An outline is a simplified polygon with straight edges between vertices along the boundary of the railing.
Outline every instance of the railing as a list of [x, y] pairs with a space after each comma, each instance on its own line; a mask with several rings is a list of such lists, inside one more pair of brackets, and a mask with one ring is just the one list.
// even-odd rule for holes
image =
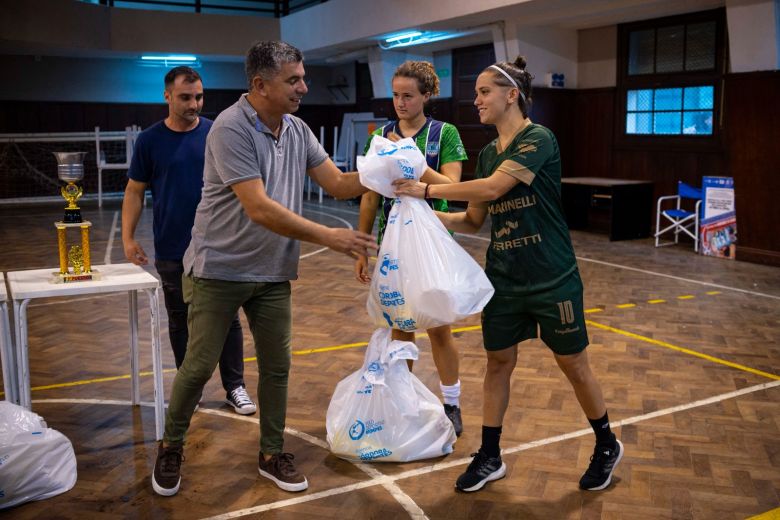
[[81, 0], [110, 7], [121, 7], [157, 10], [167, 8], [177, 8], [182, 11], [200, 13], [213, 12], [243, 14], [257, 14], [265, 16], [273, 16], [278, 18], [320, 3], [323, 3], [328, 0], [213, 0], [205, 2], [201, 0], [134, 0], [130, 1], [124, 0], [100, 0], [96, 1]]

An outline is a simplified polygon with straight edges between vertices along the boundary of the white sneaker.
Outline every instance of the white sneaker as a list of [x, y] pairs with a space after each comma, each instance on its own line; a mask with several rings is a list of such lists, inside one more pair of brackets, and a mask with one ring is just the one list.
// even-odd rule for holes
[[250, 415], [255, 413], [257, 408], [255, 403], [250, 398], [246, 390], [243, 386], [240, 386], [227, 393], [225, 402], [233, 407], [236, 413], [243, 415]]

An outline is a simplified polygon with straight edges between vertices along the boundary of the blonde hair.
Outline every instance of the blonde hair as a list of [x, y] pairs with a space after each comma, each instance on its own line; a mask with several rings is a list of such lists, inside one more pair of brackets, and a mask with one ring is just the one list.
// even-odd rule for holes
[[399, 77], [404, 77], [416, 79], [419, 91], [423, 94], [429, 93], [433, 96], [439, 95], [439, 79], [432, 64], [425, 61], [407, 61], [398, 66], [392, 78]]

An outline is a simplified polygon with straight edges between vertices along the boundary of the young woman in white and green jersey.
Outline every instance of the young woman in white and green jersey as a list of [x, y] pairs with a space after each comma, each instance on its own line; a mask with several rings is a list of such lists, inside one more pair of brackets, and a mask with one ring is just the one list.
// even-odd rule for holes
[[528, 118], [532, 77], [526, 70], [525, 58], [520, 57], [513, 63], [501, 62], [486, 68], [477, 78], [475, 103], [481, 123], [496, 125], [498, 138], [483, 148], [479, 156], [475, 180], [449, 185], [440, 185], [411, 181], [396, 181], [398, 195], [439, 197], [470, 202], [465, 213], [436, 213], [447, 228], [455, 232], [473, 233], [479, 230], [489, 213], [491, 217], [491, 242], [486, 255], [486, 273], [497, 291], [482, 314], [483, 340], [487, 355], [487, 368], [484, 381], [482, 444], [468, 468], [457, 480], [456, 488], [467, 492], [480, 490], [487, 482], [503, 478], [507, 467], [501, 460], [499, 444], [503, 421], [509, 400], [511, 375], [516, 364], [518, 343], [539, 336], [552, 351], [558, 365], [573, 386], [575, 394], [596, 435], [596, 444], [589, 468], [580, 480], [580, 488], [588, 490], [602, 490], [610, 484], [613, 472], [623, 455], [623, 446], [611, 431], [600, 385], [591, 370], [585, 348], [588, 344], [583, 305], [583, 289], [560, 199], [561, 162], [557, 141], [551, 131]]
[[[395, 141], [404, 137], [412, 137], [426, 158], [428, 167], [421, 179], [426, 183], [437, 184], [459, 182], [461, 174], [461, 162], [467, 159], [458, 131], [453, 125], [435, 120], [424, 115], [424, 107], [429, 98], [439, 94], [439, 80], [431, 63], [421, 61], [408, 61], [397, 67], [392, 80], [393, 103], [398, 119], [376, 130], [373, 135], [381, 135]], [[445, 412], [452, 422], [458, 437], [462, 431], [462, 424], [459, 399], [460, 395], [459, 365], [458, 352], [454, 346], [450, 325], [426, 330], [431, 343], [433, 359], [438, 371]], [[371, 233], [378, 208], [380, 213], [378, 237], [381, 242], [393, 199], [386, 199], [373, 191], [362, 195], [360, 208], [359, 229]], [[356, 279], [366, 285], [371, 281], [367, 257], [358, 257], [355, 264]], [[391, 337], [396, 340], [414, 341], [415, 334], [394, 329]], [[447, 212], [447, 201], [442, 199], [428, 199], [429, 204], [438, 211]], [[370, 146], [370, 138], [366, 148]]]

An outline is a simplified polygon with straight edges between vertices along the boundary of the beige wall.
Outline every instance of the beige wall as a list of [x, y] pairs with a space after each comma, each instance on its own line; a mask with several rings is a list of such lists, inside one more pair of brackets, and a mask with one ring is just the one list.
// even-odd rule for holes
[[778, 3], [771, 0], [728, 0], [726, 4], [729, 39], [729, 51], [731, 67], [731, 72], [745, 72], [767, 70], [776, 70], [780, 65], [780, 60], [777, 41], [780, 37], [777, 33], [777, 28], [775, 18]]
[[260, 39], [278, 39], [280, 35], [279, 23], [276, 19], [251, 16], [235, 16], [110, 8], [73, 1], [53, 0], [28, 0], [22, 1], [0, 0], [0, 50], [8, 54], [33, 53], [47, 55], [66, 55], [75, 51], [106, 52], [119, 52], [128, 55], [145, 52], [184, 52], [207, 56], [242, 56], [253, 42]]
[[578, 31], [578, 83], [577, 87], [582, 89], [591, 88], [614, 87], [616, 83], [617, 37], [617, 26], [603, 27]]

